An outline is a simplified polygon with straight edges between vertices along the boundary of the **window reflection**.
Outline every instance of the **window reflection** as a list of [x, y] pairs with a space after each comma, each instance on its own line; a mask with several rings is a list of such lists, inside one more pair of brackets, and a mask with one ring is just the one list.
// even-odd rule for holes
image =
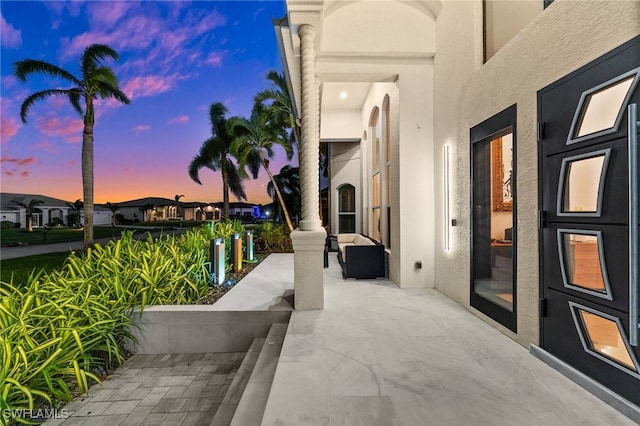
[[579, 310], [580, 316], [583, 324], [586, 331], [589, 345], [592, 350], [632, 370], [637, 372], [636, 368], [625, 344], [618, 326], [616, 322], [587, 311]]
[[[513, 311], [513, 197], [511, 179], [515, 171], [511, 155], [513, 147], [513, 134], [509, 131], [482, 142], [478, 142], [473, 145], [473, 183], [474, 187], [473, 200], [474, 207], [473, 220], [474, 292], [478, 295], [512, 312]], [[504, 191], [507, 186], [510, 191]]]
[[591, 235], [563, 233], [564, 268], [568, 285], [569, 284], [605, 294], [607, 293], [601, 264], [600, 253], [598, 245], [598, 239], [596, 235]]

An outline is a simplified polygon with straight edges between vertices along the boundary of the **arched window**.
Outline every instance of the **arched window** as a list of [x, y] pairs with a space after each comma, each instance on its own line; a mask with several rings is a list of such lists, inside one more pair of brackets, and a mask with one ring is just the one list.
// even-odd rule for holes
[[376, 240], [381, 241], [381, 224], [382, 190], [382, 179], [380, 155], [381, 154], [380, 141], [382, 131], [381, 127], [380, 112], [377, 106], [372, 112], [370, 121], [372, 150], [372, 164], [371, 168], [372, 184], [372, 191], [371, 208], [372, 210], [370, 236]]
[[382, 111], [382, 135], [385, 148], [383, 152], [384, 156], [383, 163], [385, 167], [383, 177], [385, 192], [383, 202], [384, 214], [387, 218], [384, 220], [385, 228], [385, 232], [383, 232], [383, 243], [387, 248], [391, 247], [391, 133], [390, 100], [388, 95], [386, 95], [383, 102]]
[[356, 219], [355, 196], [355, 187], [349, 184], [345, 184], [338, 188], [338, 213], [339, 217], [338, 232], [341, 233], [356, 233]]

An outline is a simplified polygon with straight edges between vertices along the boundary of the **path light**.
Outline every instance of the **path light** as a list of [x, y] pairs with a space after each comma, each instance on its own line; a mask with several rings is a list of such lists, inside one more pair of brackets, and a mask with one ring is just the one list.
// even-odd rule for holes
[[242, 241], [241, 234], [237, 233], [231, 237], [232, 249], [232, 259], [233, 271], [237, 273], [241, 271], [242, 267]]
[[248, 261], [253, 261], [254, 259], [254, 249], [253, 236], [253, 232], [251, 231], [246, 231], [246, 257]]
[[220, 285], [224, 283], [225, 277], [225, 243], [223, 238], [217, 238], [210, 241], [210, 249], [211, 273], [213, 277], [213, 285]]

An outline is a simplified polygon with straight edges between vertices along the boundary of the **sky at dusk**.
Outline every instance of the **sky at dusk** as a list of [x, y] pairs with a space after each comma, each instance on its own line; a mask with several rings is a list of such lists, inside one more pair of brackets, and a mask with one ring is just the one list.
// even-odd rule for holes
[[[25, 84], [13, 77], [13, 62], [27, 58], [48, 61], [79, 76], [79, 59], [86, 46], [95, 43], [107, 44], [119, 53], [120, 61], [106, 61], [119, 79], [120, 87], [131, 100], [130, 106], [113, 101], [100, 101], [96, 107], [94, 181], [95, 203], [118, 202], [151, 196], [173, 199], [176, 194], [183, 194], [181, 201], [222, 201], [220, 174], [205, 168], [200, 171], [202, 186], [192, 181], [187, 174], [188, 165], [205, 139], [211, 136], [208, 109], [212, 102], [224, 102], [231, 115], [249, 116], [255, 94], [270, 86], [264, 76], [269, 69], [282, 70], [272, 20], [286, 14], [283, 1], [86, 1], [2, 1], [0, 5], [1, 49], [0, 111], [1, 115], [1, 191], [40, 194], [70, 201], [82, 198], [80, 157], [83, 122], [65, 97], [40, 102], [30, 110], [27, 125], [21, 122], [19, 112], [22, 101], [34, 91], [70, 87], [65, 81], [30, 75]], [[271, 201], [265, 191], [268, 178], [262, 170], [257, 180], [244, 181], [249, 203], [267, 203]], [[270, 167], [275, 174], [288, 162], [279, 146]]]

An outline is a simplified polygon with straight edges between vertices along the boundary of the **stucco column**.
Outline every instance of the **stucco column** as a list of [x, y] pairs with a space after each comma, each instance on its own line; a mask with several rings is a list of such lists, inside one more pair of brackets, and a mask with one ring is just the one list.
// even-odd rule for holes
[[301, 113], [302, 133], [299, 157], [301, 173], [300, 179], [301, 189], [302, 220], [300, 222], [300, 228], [292, 232], [291, 236], [294, 250], [294, 305], [296, 310], [306, 310], [323, 309], [324, 304], [323, 287], [323, 259], [326, 234], [319, 217], [319, 93], [315, 70], [315, 29], [310, 25], [301, 25], [298, 31], [301, 42], [301, 68], [302, 102]]
[[315, 29], [310, 25], [302, 25], [298, 31], [301, 42], [301, 107], [302, 117], [301, 121], [302, 133], [299, 159], [301, 166], [301, 209], [302, 219], [300, 223], [300, 229], [304, 231], [318, 230], [322, 228], [319, 216], [319, 94], [317, 80], [315, 73], [316, 52], [315, 47]]

